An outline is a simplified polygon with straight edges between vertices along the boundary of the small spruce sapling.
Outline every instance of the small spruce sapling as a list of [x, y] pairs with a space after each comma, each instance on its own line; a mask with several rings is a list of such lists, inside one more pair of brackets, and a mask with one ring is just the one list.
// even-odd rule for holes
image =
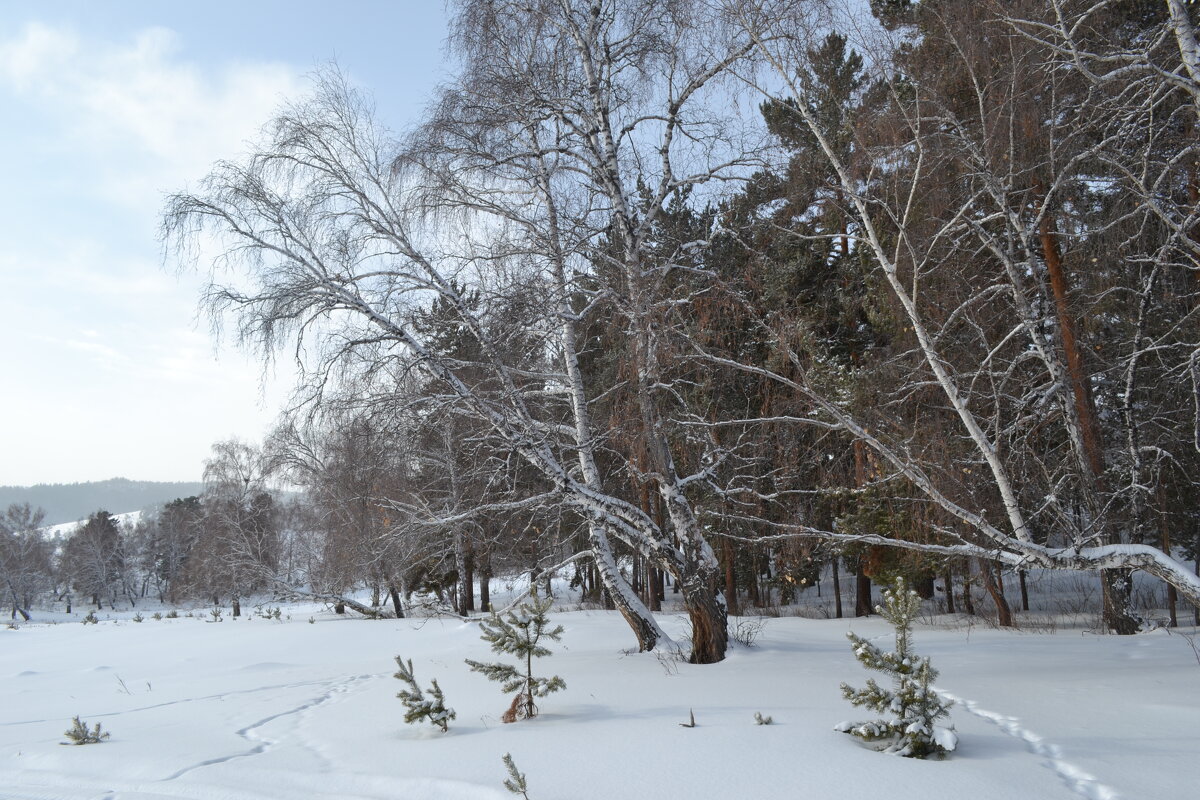
[[448, 722], [456, 718], [455, 710], [446, 707], [444, 695], [435, 678], [431, 682], [428, 699], [415, 680], [411, 659], [406, 662], [399, 656], [395, 656], [398, 669], [394, 677], [407, 683], [410, 688], [397, 693], [407, 709], [404, 720], [409, 725], [425, 720], [436, 726], [440, 727], [443, 733], [448, 731]]
[[515, 795], [519, 795], [527, 800], [529, 800], [525, 775], [519, 772], [510, 754], [506, 753], [502, 758], [510, 777], [504, 781], [505, 788], [511, 793]]
[[875, 610], [895, 628], [895, 652], [886, 652], [851, 631], [847, 633], [855, 655], [865, 668], [893, 676], [894, 690], [882, 689], [873, 679], [868, 679], [866, 689], [855, 689], [844, 683], [840, 686], [843, 697], [856, 706], [864, 706], [885, 715], [883, 719], [864, 722], [842, 722], [834, 728], [869, 742], [881, 744], [883, 752], [907, 757], [924, 758], [933, 755], [942, 755], [955, 749], [958, 739], [952, 728], [938, 726], [936, 721], [947, 716], [952, 703], [941, 698], [931, 687], [938, 674], [932, 667], [929, 659], [915, 656], [911, 651], [912, 624], [919, 610], [921, 598], [899, 578], [893, 588], [883, 591], [884, 604]]
[[71, 741], [60, 743], [65, 744], [81, 745], [99, 743], [110, 737], [110, 733], [102, 731], [100, 722], [90, 729], [81, 720], [79, 716], [75, 716], [72, 721], [72, 727], [63, 734]]
[[482, 633], [481, 638], [489, 642], [493, 651], [500, 654], [511, 654], [523, 659], [524, 672], [509, 664], [488, 664], [466, 659], [471, 669], [485, 675], [488, 679], [501, 682], [504, 693], [517, 691], [509, 708], [500, 719], [506, 723], [535, 716], [539, 712], [533, 699], [567, 687], [561, 677], [540, 678], [532, 675], [532, 658], [551, 655], [551, 651], [538, 642], [543, 638], [559, 642], [563, 629], [560, 625], [548, 630], [549, 621], [546, 615], [552, 604], [552, 599], [538, 600], [535, 596], [530, 603], [524, 603], [503, 615], [494, 614], [481, 620]]

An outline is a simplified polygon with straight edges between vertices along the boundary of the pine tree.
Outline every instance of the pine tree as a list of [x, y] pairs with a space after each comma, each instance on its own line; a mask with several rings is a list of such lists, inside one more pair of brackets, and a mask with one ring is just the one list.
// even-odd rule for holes
[[509, 708], [501, 718], [505, 723], [535, 716], [539, 712], [533, 699], [566, 688], [565, 682], [558, 676], [547, 678], [535, 677], [532, 673], [532, 658], [551, 655], [551, 651], [538, 643], [542, 637], [559, 642], [563, 629], [560, 625], [549, 631], [547, 613], [552, 603], [551, 597], [539, 601], [535, 596], [530, 603], [524, 603], [502, 616], [497, 614], [480, 621], [483, 631], [481, 638], [489, 642], [494, 652], [501, 654], [512, 654], [524, 660], [524, 672], [512, 665], [500, 663], [488, 664], [465, 659], [472, 670], [484, 674], [488, 679], [501, 682], [504, 693], [517, 691]]
[[865, 706], [886, 716], [882, 719], [858, 723], [842, 722], [834, 728], [870, 742], [881, 743], [883, 752], [908, 757], [925, 758], [931, 755], [942, 755], [955, 749], [957, 742], [953, 729], [936, 726], [937, 720], [947, 716], [952, 703], [942, 699], [931, 687], [938, 674], [932, 667], [929, 659], [915, 656], [911, 651], [911, 628], [921, 603], [916, 591], [908, 590], [903, 579], [898, 577], [893, 588], [883, 591], [884, 605], [875, 607], [877, 612], [894, 626], [896, 639], [895, 652], [886, 652], [852, 632], [848, 633], [855, 655], [864, 667], [893, 676], [894, 688], [891, 692], [879, 686], [873, 679], [868, 679], [866, 689], [855, 689], [844, 683], [840, 686], [843, 696], [855, 706]]
[[102, 742], [110, 737], [110, 733], [102, 730], [101, 724], [97, 723], [90, 730], [78, 715], [72, 719], [72, 727], [63, 734], [71, 741], [60, 743], [65, 744], [82, 745]]
[[395, 656], [399, 670], [393, 676], [408, 684], [410, 688], [398, 693], [397, 697], [402, 700], [407, 709], [404, 720], [408, 725], [424, 720], [439, 727], [445, 733], [448, 729], [448, 722], [456, 718], [456, 714], [454, 710], [445, 706], [443, 693], [435, 679], [431, 681], [428, 699], [416, 682], [411, 660], [405, 661], [399, 656]]

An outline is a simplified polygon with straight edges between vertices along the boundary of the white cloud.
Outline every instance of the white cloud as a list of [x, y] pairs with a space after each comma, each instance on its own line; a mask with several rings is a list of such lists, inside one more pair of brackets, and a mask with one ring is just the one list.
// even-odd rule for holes
[[202, 63], [188, 57], [183, 39], [168, 29], [151, 27], [121, 41], [108, 41], [69, 29], [31, 23], [14, 33], [0, 30], [0, 168], [9, 184], [0, 221], [0, 342], [0, 368], [17, 377], [23, 390], [0, 393], [0, 418], [10, 421], [4, 439], [0, 483], [95, 479], [121, 474], [161, 478], [196, 475], [212, 441], [234, 435], [255, 438], [274, 415], [290, 381], [262, 381], [262, 367], [230, 348], [215, 349], [206, 332], [192, 329], [201, 279], [194, 275], [174, 276], [162, 269], [155, 231], [163, 194], [200, 179], [215, 159], [236, 157], [284, 98], [297, 96], [304, 88], [298, 69], [277, 62]]
[[[113, 199], [135, 207], [158, 206], [161, 194], [201, 177], [214, 160], [238, 154], [285, 98], [300, 95], [304, 84], [292, 66], [273, 62], [240, 62], [207, 69], [185, 59], [178, 34], [161, 27], [143, 29], [130, 41], [116, 43], [86, 38], [75, 32], [31, 22], [13, 39], [0, 40], [0, 85], [20, 99], [56, 116], [62, 123], [53, 134], [59, 146], [76, 158], [93, 156], [103, 179], [102, 192]], [[7, 115], [18, 125], [20, 116]]]

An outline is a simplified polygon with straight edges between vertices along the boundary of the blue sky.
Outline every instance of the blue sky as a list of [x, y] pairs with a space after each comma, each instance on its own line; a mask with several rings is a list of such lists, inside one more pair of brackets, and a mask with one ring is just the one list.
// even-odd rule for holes
[[447, 17], [441, 0], [345, 0], [336, 4], [277, 0], [181, 2], [92, 1], [0, 4], [0, 233], [0, 485], [85, 481], [119, 476], [147, 480], [197, 480], [212, 443], [223, 438], [261, 439], [291, 388], [286, 367], [267, 375], [259, 362], [211, 336], [209, 323], [195, 314], [199, 279], [164, 264], [156, 234], [163, 196], [195, 183], [215, 159], [236, 157], [283, 99], [301, 95], [314, 68], [335, 60], [352, 81], [374, 93], [381, 117], [398, 129], [416, 120], [437, 84], [447, 77], [443, 53]]

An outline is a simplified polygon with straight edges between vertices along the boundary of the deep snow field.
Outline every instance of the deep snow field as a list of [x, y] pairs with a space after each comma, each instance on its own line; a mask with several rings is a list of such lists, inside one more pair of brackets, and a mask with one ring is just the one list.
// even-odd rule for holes
[[[211, 800], [416, 798], [467, 800], [505, 797], [503, 755], [508, 751], [527, 778], [531, 800], [762, 797], [1023, 800], [1064, 798], [1186, 800], [1200, 796], [1200, 662], [1185, 636], [1160, 630], [1131, 637], [1106, 636], [1075, 628], [1046, 633], [1010, 632], [932, 617], [915, 629], [915, 648], [941, 670], [939, 689], [959, 700], [950, 717], [960, 736], [959, 750], [946, 760], [925, 762], [879, 754], [832, 730], [839, 721], [869, 718], [839, 697], [841, 680], [861, 687], [869, 676], [854, 659], [844, 635], [849, 628], [891, 647], [890, 628], [879, 619], [768, 618], [751, 647], [736, 644], [723, 664], [694, 666], [628, 650], [635, 641], [615, 611], [555, 612], [566, 631], [553, 656], [539, 661], [534, 674], [563, 676], [568, 689], [543, 699], [540, 717], [508, 725], [498, 719], [509, 703], [495, 684], [468, 670], [462, 659], [496, 660], [475, 623], [452, 618], [374, 621], [335, 615], [317, 606], [289, 605], [279, 621], [252, 616], [215, 622], [201, 609], [191, 618], [131, 621], [129, 612], [90, 626], [72, 622], [0, 628], [0, 797], [4, 800], [150, 800], [188, 798]], [[436, 676], [458, 717], [446, 735], [427, 725], [404, 725], [393, 657], [411, 658], [422, 687]], [[98, 746], [59, 746], [73, 715], [112, 733]], [[665, 613], [662, 624], [675, 636], [685, 634], [684, 619]], [[771, 726], [755, 725], [755, 711], [774, 717]], [[696, 728], [680, 727], [694, 708]]]

